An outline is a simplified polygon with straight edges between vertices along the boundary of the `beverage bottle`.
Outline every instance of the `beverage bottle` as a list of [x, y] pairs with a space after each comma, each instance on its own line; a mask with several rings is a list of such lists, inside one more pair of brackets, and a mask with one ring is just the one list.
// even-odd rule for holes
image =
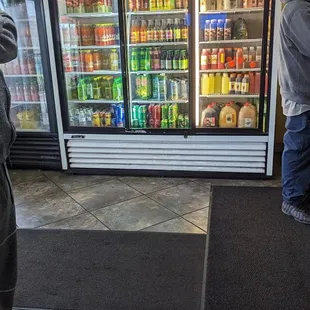
[[249, 87], [250, 79], [248, 74], [245, 74], [242, 81], [241, 90], [241, 94], [244, 95], [248, 95], [249, 93]]
[[173, 65], [173, 70], [178, 70], [180, 69], [179, 66], [180, 53], [179, 50], [175, 50], [174, 52]]
[[134, 44], [140, 43], [140, 32], [139, 21], [133, 21], [132, 24], [130, 38], [131, 36], [131, 43]]
[[170, 10], [171, 9], [170, 4], [170, 0], [164, 0], [164, 10]]
[[31, 92], [30, 88], [30, 84], [29, 81], [25, 81], [23, 84], [23, 90], [25, 102], [31, 102], [32, 100]]
[[218, 21], [215, 19], [213, 19], [212, 21], [211, 19], [210, 28], [209, 41], [216, 41], [217, 39], [217, 31]]
[[241, 95], [242, 82], [243, 78], [242, 74], [238, 74], [236, 79], [235, 86], [235, 94], [237, 95]]
[[141, 71], [145, 71], [146, 69], [145, 70], [146, 58], [146, 50], [145, 48], [141, 48], [140, 50], [140, 54], [139, 69]]
[[208, 59], [209, 61], [208, 56], [208, 54], [207, 49], [202, 49], [201, 55], [201, 59], [200, 63], [201, 65], [200, 69], [203, 70], [208, 70], [210, 66], [209, 67]]
[[217, 94], [221, 94], [222, 82], [222, 77], [221, 73], [216, 73], [215, 78], [215, 82], [214, 93]]
[[146, 71], [150, 71], [151, 69], [151, 49], [149, 48], [146, 49], [145, 62], [145, 69]]
[[206, 109], [203, 110], [201, 114], [201, 123], [200, 125], [202, 128], [215, 127], [218, 125], [218, 115], [216, 111], [213, 107], [213, 104], [208, 104], [206, 108]]
[[222, 95], [228, 95], [229, 93], [229, 84], [230, 80], [228, 74], [229, 73], [223, 73], [222, 81], [221, 92]]
[[171, 10], [176, 9], [176, 0], [170, 0], [170, 8]]
[[166, 40], [166, 24], [165, 20], [162, 20], [161, 25], [159, 31], [159, 41], [161, 42], [165, 42]]
[[183, 3], [183, 1], [181, 0], [175, 0], [175, 8], [178, 9], [182, 9]]
[[232, 34], [232, 23], [231, 19], [227, 19], [225, 20], [224, 29], [224, 40], [231, 40]]
[[260, 72], [256, 72], [255, 75], [255, 82], [254, 93], [256, 94], [260, 94], [261, 79], [261, 75]]
[[154, 125], [155, 128], [160, 128], [161, 126], [161, 106], [159, 105], [155, 105], [153, 112], [155, 124]]
[[87, 100], [86, 87], [85, 82], [84, 84], [84, 79], [79, 79], [77, 88], [78, 96], [78, 100], [83, 101]]
[[212, 50], [211, 59], [211, 69], [216, 70], [214, 69], [218, 69], [218, 50], [217, 48], [213, 48]]
[[[101, 54], [99, 50], [94, 50], [93, 54], [94, 70], [100, 70], [104, 69], [102, 67], [102, 61]], [[76, 71], [78, 71], [77, 69]]]
[[166, 70], [172, 70], [173, 68], [173, 51], [167, 51], [166, 66]]
[[259, 45], [256, 49], [256, 60], [257, 62], [261, 62], [262, 56], [262, 47], [260, 46]]
[[142, 43], [146, 43], [147, 41], [147, 25], [146, 20], [142, 20], [141, 26], [140, 29], [140, 42]]
[[221, 70], [225, 69], [225, 50], [224, 48], [220, 48], [218, 54], [218, 69], [222, 69]]
[[243, 69], [244, 58], [243, 57], [243, 50], [242, 48], [238, 48], [236, 54], [236, 69]]
[[186, 50], [184, 50], [184, 58], [182, 68], [183, 66], [184, 70], [188, 70], [189, 68], [189, 58], [188, 51]]
[[183, 0], [182, 4], [182, 8], [184, 9], [188, 9], [189, 5], [188, 7], [188, 0]]
[[161, 54], [161, 70], [166, 70], [166, 65], [167, 55], [167, 51], [162, 51]]
[[201, 95], [204, 95], [205, 96], [209, 94], [208, 91], [208, 85], [209, 81], [208, 78], [209, 80], [208, 74], [202, 74], [201, 77]]
[[252, 62], [256, 62], [256, 54], [255, 47], [250, 47], [249, 54], [249, 61]]
[[204, 31], [204, 41], [208, 42], [209, 40], [210, 42], [210, 34], [211, 30], [210, 28], [211, 22], [210, 20], [206, 20], [205, 22]]
[[96, 77], [95, 79], [94, 77], [93, 86], [94, 96], [94, 100], [98, 100], [102, 98], [101, 87], [100, 81], [100, 77]]
[[173, 36], [174, 42], [180, 42], [182, 37], [181, 34], [181, 29], [179, 19], [175, 19], [174, 23], [173, 32]]
[[262, 0], [258, 0], [257, 3], [257, 7], [263, 8], [264, 6], [264, 1]]
[[93, 100], [94, 98], [93, 83], [92, 78], [87, 78], [85, 79], [86, 91], [86, 95], [88, 100]]
[[248, 47], [243, 47], [243, 55], [244, 63], [250, 62], [249, 61], [249, 52]]
[[25, 101], [24, 92], [23, 85], [22, 81], [20, 81], [16, 83], [16, 101]]
[[153, 11], [157, 10], [157, 0], [150, 0], [150, 10]]
[[219, 41], [224, 40], [224, 30], [225, 20], [221, 19], [219, 19], [217, 25], [217, 36], [216, 40]]
[[236, 84], [235, 86], [236, 82], [236, 75], [237, 74], [233, 73], [230, 75], [229, 86], [229, 94], [235, 94]]
[[228, 10], [231, 9], [231, 0], [223, 0], [223, 8], [224, 10]]
[[131, 70], [134, 71], [138, 71], [139, 69], [139, 60], [138, 49], [134, 48], [132, 48], [131, 55], [130, 64], [131, 62]]
[[208, 10], [207, 1], [208, 0], [200, 0], [200, 12], [206, 12]]
[[155, 49], [151, 48], [150, 51], [151, 65], [151, 70], [155, 70], [155, 58], [154, 60], [155, 54]]
[[154, 56], [153, 60], [154, 62], [153, 64], [154, 70], [160, 70], [161, 66], [160, 54], [159, 49], [155, 49], [153, 54]]
[[129, 12], [137, 11], [136, 10], [136, 1], [140, 1], [138, 0], [129, 0], [128, 3], [128, 8]]
[[208, 94], [214, 94], [215, 92], [215, 77], [213, 73], [210, 73], [209, 76], [209, 85]]
[[173, 35], [172, 20], [170, 19], [167, 20], [166, 35], [166, 42], [173, 42]]
[[249, 94], [253, 95], [254, 93], [255, 95], [255, 77], [254, 73], [250, 72], [249, 75]]
[[163, 0], [157, 0], [157, 10], [163, 10], [164, 6], [163, 8]]
[[118, 53], [116, 49], [112, 49], [110, 55], [111, 70], [114, 71], [118, 71], [119, 69], [119, 57]]
[[34, 55], [33, 53], [28, 53], [27, 62], [28, 70], [29, 74], [36, 74], [35, 62]]
[[257, 120], [256, 110], [252, 108], [250, 102], [246, 102], [242, 108], [241, 108], [238, 119], [238, 128], [256, 128], [256, 118]]
[[142, 6], [141, 10], [145, 11], [149, 11], [149, 1], [147, 0], [142, 0]]
[[160, 40], [160, 30], [159, 21], [157, 20], [155, 21], [154, 32], [154, 42], [159, 42]]
[[38, 85], [36, 81], [34, 79], [30, 84], [30, 88], [31, 98], [33, 102], [38, 102], [40, 101], [39, 94]]
[[154, 41], [154, 32], [153, 21], [151, 20], [148, 21], [147, 34], [147, 42], [151, 43], [152, 42]]
[[221, 110], [219, 120], [219, 127], [224, 128], [235, 128], [237, 125], [237, 113], [235, 109], [231, 106], [231, 103], [227, 103], [224, 108]]
[[186, 24], [186, 20], [185, 19], [181, 19], [181, 40], [187, 42], [188, 40], [188, 28]]

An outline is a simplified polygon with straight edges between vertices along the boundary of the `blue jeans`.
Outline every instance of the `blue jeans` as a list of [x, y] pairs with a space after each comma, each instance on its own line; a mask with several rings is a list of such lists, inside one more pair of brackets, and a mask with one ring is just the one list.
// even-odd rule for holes
[[286, 128], [287, 130], [284, 137], [284, 149], [282, 161], [282, 181], [283, 193], [282, 191], [283, 201], [295, 206], [300, 205], [309, 189], [310, 183], [310, 110], [300, 115], [291, 117], [287, 117], [286, 124]]

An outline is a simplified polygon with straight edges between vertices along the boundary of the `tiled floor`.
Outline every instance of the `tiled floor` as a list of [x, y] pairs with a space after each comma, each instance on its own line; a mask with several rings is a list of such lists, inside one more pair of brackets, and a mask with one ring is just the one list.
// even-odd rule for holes
[[113, 230], [134, 231], [144, 230], [149, 231], [192, 233], [206, 233], [208, 229], [208, 219], [211, 185], [238, 186], [280, 186], [279, 179], [264, 181], [247, 181], [171, 178], [121, 177], [71, 175], [59, 172], [50, 172], [34, 170], [30, 171], [13, 170], [10, 172], [15, 193], [15, 199], [17, 215], [17, 221], [20, 228], [40, 228]]

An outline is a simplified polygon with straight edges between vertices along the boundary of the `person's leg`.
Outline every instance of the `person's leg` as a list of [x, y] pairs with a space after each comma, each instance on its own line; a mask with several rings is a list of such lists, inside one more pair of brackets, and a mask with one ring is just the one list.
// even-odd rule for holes
[[0, 165], [0, 310], [8, 310], [12, 309], [13, 305], [14, 290], [15, 290], [17, 275], [17, 252], [15, 211], [11, 185], [8, 173], [5, 165]]

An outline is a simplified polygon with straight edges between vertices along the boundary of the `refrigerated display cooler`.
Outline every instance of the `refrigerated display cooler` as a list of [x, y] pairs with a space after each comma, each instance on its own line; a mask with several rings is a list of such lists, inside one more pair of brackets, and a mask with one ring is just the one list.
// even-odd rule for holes
[[1, 1], [0, 7], [12, 17], [15, 21], [18, 34], [18, 57], [14, 60], [1, 66], [7, 85], [11, 95], [11, 108], [10, 112], [12, 121], [17, 131], [17, 138], [12, 147], [9, 159], [9, 163], [13, 168], [20, 167], [58, 169], [66, 168], [66, 161], [62, 161], [61, 156], [60, 143], [64, 152], [64, 146], [63, 139], [59, 142], [58, 135], [58, 129], [62, 130], [62, 123], [57, 128], [56, 113], [52, 83], [51, 63], [49, 62], [46, 32], [44, 20], [43, 7], [40, 1], [28, 0], [8, 0], [6, 1]]
[[277, 60], [278, 38], [275, 34], [279, 25], [280, 6], [274, 1], [221, 1], [148, 0], [104, 1], [81, 0], [75, 1], [49, 1], [53, 28], [53, 39], [57, 43], [55, 49], [65, 137], [69, 168], [77, 172], [171, 175], [205, 175], [213, 173], [235, 173], [239, 175], [271, 176], [273, 172], [273, 154], [275, 111], [277, 83]]

